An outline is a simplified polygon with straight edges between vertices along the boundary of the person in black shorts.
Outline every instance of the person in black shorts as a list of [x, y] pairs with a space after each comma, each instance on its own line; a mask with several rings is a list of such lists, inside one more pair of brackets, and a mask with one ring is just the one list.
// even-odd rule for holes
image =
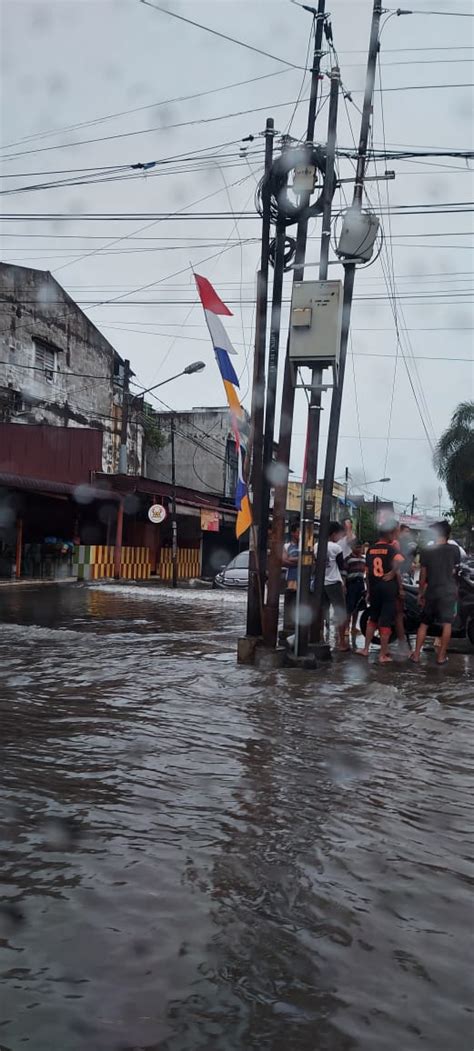
[[368, 657], [371, 641], [378, 627], [381, 642], [380, 663], [384, 664], [392, 661], [389, 651], [389, 645], [392, 628], [395, 622], [397, 597], [400, 589], [398, 567], [404, 560], [395, 541], [395, 527], [386, 527], [380, 530], [380, 538], [376, 543], [370, 546], [366, 556], [370, 607], [370, 616], [367, 627], [365, 646], [360, 655]]
[[457, 596], [458, 591], [454, 573], [461, 560], [461, 554], [458, 546], [449, 543], [451, 528], [447, 521], [442, 521], [431, 527], [435, 537], [435, 545], [426, 547], [421, 554], [421, 567], [419, 591], [419, 603], [422, 608], [421, 624], [418, 630], [415, 650], [411, 657], [415, 663], [419, 663], [421, 651], [425, 641], [429, 625], [434, 623], [442, 625], [442, 634], [437, 656], [437, 665], [444, 665], [447, 661], [447, 648], [451, 637], [452, 625], [455, 616]]

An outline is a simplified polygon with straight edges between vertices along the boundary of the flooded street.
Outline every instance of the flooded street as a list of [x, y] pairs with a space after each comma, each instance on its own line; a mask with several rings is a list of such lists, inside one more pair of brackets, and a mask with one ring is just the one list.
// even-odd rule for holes
[[265, 672], [236, 665], [236, 637], [244, 632], [245, 604], [241, 595], [128, 586], [67, 586], [0, 588], [1, 762], [2, 913], [0, 921], [0, 1048], [4, 1051], [311, 1051], [446, 1051], [472, 1048], [472, 837], [472, 656], [452, 653], [448, 667], [395, 665], [383, 668], [346, 654], [318, 674], [292, 670]]

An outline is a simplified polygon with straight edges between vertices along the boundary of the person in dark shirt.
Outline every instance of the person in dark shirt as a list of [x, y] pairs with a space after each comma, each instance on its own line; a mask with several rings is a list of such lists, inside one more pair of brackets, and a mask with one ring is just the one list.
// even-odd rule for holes
[[410, 657], [415, 663], [419, 663], [421, 651], [425, 641], [429, 624], [437, 623], [442, 625], [441, 639], [437, 657], [437, 665], [444, 665], [447, 661], [447, 650], [451, 636], [453, 622], [455, 615], [458, 589], [454, 574], [456, 566], [460, 564], [461, 558], [459, 547], [449, 543], [451, 528], [447, 521], [441, 521], [431, 528], [436, 538], [434, 545], [426, 547], [422, 553], [419, 592], [419, 603], [422, 608], [421, 624], [418, 630], [415, 651]]
[[366, 556], [370, 606], [370, 617], [367, 627], [365, 647], [360, 653], [368, 657], [371, 641], [378, 626], [381, 642], [380, 663], [384, 664], [392, 661], [389, 651], [390, 636], [396, 617], [396, 602], [400, 587], [398, 567], [404, 560], [395, 541], [395, 527], [380, 530], [380, 539], [369, 548]]

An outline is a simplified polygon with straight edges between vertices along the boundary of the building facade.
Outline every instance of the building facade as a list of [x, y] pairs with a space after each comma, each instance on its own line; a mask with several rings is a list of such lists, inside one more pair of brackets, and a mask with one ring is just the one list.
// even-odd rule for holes
[[[90, 429], [102, 431], [102, 469], [108, 473], [117, 471], [122, 413], [124, 363], [112, 346], [49, 272], [0, 263], [0, 422]], [[128, 432], [129, 459], [131, 471], [140, 472], [143, 454], [143, 430], [135, 415], [130, 420]]]
[[[127, 474], [118, 473], [123, 413], [125, 364], [108, 341], [48, 272], [0, 263], [0, 576], [98, 579], [111, 576], [145, 580], [151, 573], [170, 580], [173, 553], [172, 507], [176, 504], [177, 559], [179, 579], [212, 575], [237, 552], [234, 499], [237, 476], [237, 458], [227, 407], [173, 414], [173, 444], [170, 413], [157, 414], [140, 399], [128, 395]], [[165, 509], [165, 519], [158, 526], [148, 518], [151, 505], [158, 503]], [[176, 470], [172, 486], [172, 443]]]
[[227, 406], [214, 408], [194, 408], [188, 411], [156, 413], [156, 420], [162, 435], [162, 447], [156, 450], [146, 449], [146, 474], [148, 478], [172, 482], [173, 445], [174, 443], [175, 480], [178, 485], [232, 500], [235, 495], [237, 480], [237, 457], [235, 441], [230, 424], [229, 410]]

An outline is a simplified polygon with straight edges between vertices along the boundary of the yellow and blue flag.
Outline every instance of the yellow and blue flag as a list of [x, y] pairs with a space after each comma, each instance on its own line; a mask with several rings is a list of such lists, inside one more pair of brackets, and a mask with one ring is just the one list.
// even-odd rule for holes
[[235, 499], [235, 504], [238, 511], [236, 526], [236, 534], [238, 538], [252, 525], [252, 515], [248, 491], [244, 476], [244, 466], [248, 436], [248, 427], [246, 415], [238, 396], [239, 381], [229, 355], [236, 354], [219, 315], [232, 316], [232, 313], [220, 298], [211, 284], [205, 277], [194, 274], [219, 369], [226, 393], [230, 411], [233, 432], [236, 445], [238, 468], [238, 478]]

